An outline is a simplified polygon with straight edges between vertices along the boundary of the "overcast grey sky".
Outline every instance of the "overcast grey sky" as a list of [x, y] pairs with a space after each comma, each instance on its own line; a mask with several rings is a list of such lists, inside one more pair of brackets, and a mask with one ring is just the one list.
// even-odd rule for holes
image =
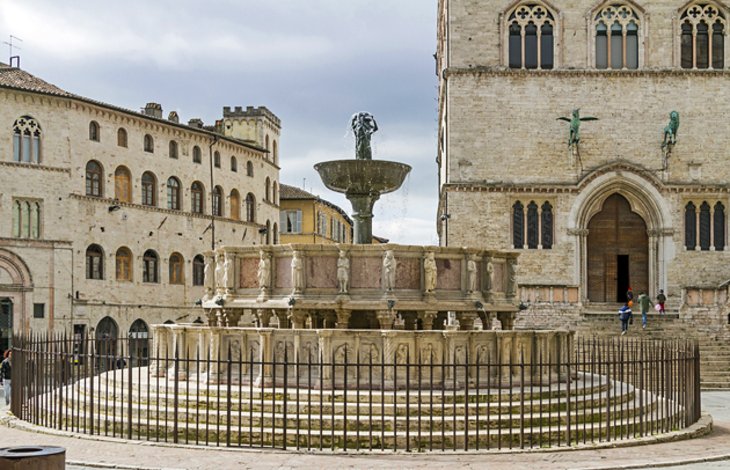
[[[401, 191], [382, 197], [375, 209], [374, 233], [398, 243], [436, 244], [435, 219], [437, 199], [436, 137], [437, 129], [437, 81], [433, 57], [436, 41], [436, 0], [134, 0], [116, 1], [0, 0], [0, 39], [7, 41], [10, 34], [21, 38], [21, 66], [29, 72], [72, 93], [136, 110], [149, 101], [161, 102], [165, 114], [176, 109], [184, 122], [198, 116], [208, 125], [221, 116], [223, 106], [265, 105], [281, 118], [283, 127], [280, 149], [281, 181], [301, 187], [306, 178], [306, 189], [351, 211], [348, 201], [323, 187], [312, 165], [318, 161], [353, 157], [355, 144], [348, 130], [349, 117], [356, 111], [369, 111], [375, 116], [381, 130], [373, 136], [374, 158], [402, 161], [415, 167]], [[0, 51], [0, 60], [7, 61], [8, 50], [6, 45]]]

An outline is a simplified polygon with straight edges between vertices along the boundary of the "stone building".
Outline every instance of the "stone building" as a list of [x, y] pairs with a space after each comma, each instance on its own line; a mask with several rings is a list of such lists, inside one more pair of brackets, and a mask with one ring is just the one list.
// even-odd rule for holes
[[[628, 287], [655, 296], [661, 288], [669, 295], [668, 308], [714, 332], [727, 331], [727, 283], [730, 278], [727, 216], [730, 169], [727, 164], [730, 126], [722, 109], [730, 110], [727, 36], [730, 8], [721, 2], [672, 0], [634, 1], [575, 1], [439, 0], [437, 71], [440, 81], [438, 166], [440, 193], [438, 227], [442, 245], [519, 251], [521, 296], [531, 306], [545, 306], [545, 312], [573, 311], [591, 307], [614, 312], [615, 302], [623, 301]], [[598, 120], [582, 121], [570, 131], [573, 111]]]
[[194, 305], [203, 294], [204, 252], [213, 246], [265, 244], [278, 232], [279, 119], [265, 108], [224, 108], [223, 118], [213, 126], [205, 126], [198, 118], [183, 124], [174, 110], [165, 119], [160, 104], [150, 103], [139, 113], [69, 93], [20, 69], [2, 66], [0, 72], [0, 133], [0, 277], [0, 348], [7, 348], [9, 332], [59, 332], [115, 336], [132, 332], [136, 337], [145, 337], [150, 323], [193, 321], [201, 311]]

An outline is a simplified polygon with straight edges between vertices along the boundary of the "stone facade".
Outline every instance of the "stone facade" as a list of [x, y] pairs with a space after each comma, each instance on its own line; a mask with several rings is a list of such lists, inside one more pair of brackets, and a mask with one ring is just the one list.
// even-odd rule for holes
[[[204, 126], [199, 120], [191, 120], [190, 125], [179, 124], [176, 112], [163, 120], [161, 106], [151, 104], [138, 113], [67, 93], [19, 69], [0, 67], [0, 124], [6, 131], [0, 134], [0, 218], [3, 222], [0, 235], [0, 298], [11, 301], [14, 332], [88, 332], [107, 316], [122, 336], [138, 318], [149, 323], [192, 321], [202, 312], [193, 305], [203, 295], [202, 264], [194, 268], [194, 258], [214, 246], [264, 244], [267, 234], [264, 229], [278, 221], [279, 212], [276, 195], [268, 195], [279, 179], [278, 156], [279, 120], [265, 108], [249, 109], [248, 125], [266, 130], [248, 136]], [[21, 117], [30, 116], [40, 129], [40, 153], [16, 156], [15, 129]], [[155, 250], [157, 261], [156, 282], [145, 282], [143, 274], [146, 250]], [[92, 244], [101, 247], [100, 267], [90, 277], [87, 250]], [[124, 246], [131, 254], [127, 275], [118, 276], [117, 253]], [[221, 216], [211, 216], [211, 186], [221, 188]], [[173, 176], [179, 183], [179, 208], [170, 207], [168, 183]], [[143, 200], [143, 172], [154, 174], [154, 187], [146, 194], [155, 201], [151, 205]], [[194, 209], [193, 182], [202, 184], [201, 210]], [[25, 227], [26, 211], [16, 215], [17, 203], [30, 207], [31, 224]], [[175, 252], [182, 264], [172, 279], [170, 259]], [[90, 180], [87, 165], [94, 161], [102, 171]], [[117, 171], [126, 168], [131, 176], [128, 183], [120, 181]], [[246, 196], [250, 193], [254, 207], [247, 207]], [[9, 331], [6, 325], [1, 334], [7, 339]]]
[[[619, 195], [644, 222], [648, 244], [640, 246], [646, 277], [623, 280], [637, 291], [645, 290], [654, 298], [660, 288], [665, 290], [671, 310], [686, 306], [686, 290], [696, 286], [719, 286], [730, 278], [727, 209], [730, 203], [728, 195], [727, 137], [730, 125], [723, 117], [730, 77], [726, 69], [730, 47], [720, 48], [720, 38], [726, 38], [729, 10], [721, 3], [699, 2], [699, 9], [715, 6], [714, 20], [725, 29], [715, 37], [714, 69], [682, 68], [682, 23], [693, 4], [680, 1], [624, 2], [567, 1], [563, 2], [519, 2], [476, 0], [439, 1], [438, 53], [437, 59], [440, 88], [438, 161], [440, 181], [439, 232], [442, 245], [519, 251], [521, 297], [526, 303], [538, 299], [559, 318], [598, 299], [590, 291], [591, 275], [610, 277], [612, 267], [589, 262], [590, 248], [609, 241], [591, 239], [590, 224], [612, 196]], [[541, 6], [552, 18], [554, 67], [547, 69], [510, 68], [510, 19], [523, 7]], [[637, 63], [636, 68], [597, 69], [596, 18], [604, 8], [621, 4], [632, 11], [638, 28]], [[546, 202], [552, 208], [551, 247], [515, 248], [514, 206], [519, 200], [525, 207], [534, 200], [540, 215]], [[568, 123], [557, 120], [579, 107], [583, 116], [595, 116], [600, 120], [581, 123], [579, 145], [568, 146]], [[662, 148], [663, 131], [673, 110], [681, 116], [677, 144]], [[598, 300], [616, 302], [623, 293], [605, 280], [612, 293]], [[716, 310], [706, 314], [708, 324], [726, 323], [718, 320], [725, 312]], [[687, 220], [686, 208], [691, 201], [697, 208], [697, 217]], [[697, 233], [693, 247], [686, 233], [691, 224]], [[711, 208], [706, 220], [699, 215], [704, 202]], [[707, 242], [699, 239], [709, 231]], [[621, 231], [621, 217], [615, 227]]]

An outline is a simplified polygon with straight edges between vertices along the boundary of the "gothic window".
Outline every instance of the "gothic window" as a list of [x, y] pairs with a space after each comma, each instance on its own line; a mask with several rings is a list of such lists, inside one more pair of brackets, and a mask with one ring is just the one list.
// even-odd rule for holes
[[689, 202], [685, 208], [685, 245], [687, 250], [694, 250], [696, 245], [696, 207], [693, 202]]
[[89, 125], [89, 140], [97, 142], [101, 141], [100, 140], [100, 128], [98, 123], [94, 121], [91, 121]]
[[169, 157], [174, 159], [178, 159], [178, 145], [176, 141], [172, 140], [169, 143]]
[[174, 177], [170, 177], [167, 182], [167, 205], [168, 209], [175, 210], [181, 210], [181, 193], [180, 189], [181, 187], [180, 183], [178, 179]]
[[121, 202], [131, 203], [132, 201], [131, 172], [125, 166], [119, 166], [115, 171], [115, 198]]
[[89, 279], [99, 280], [103, 279], [103, 250], [99, 245], [93, 244], [86, 249], [86, 278]]
[[527, 209], [527, 249], [537, 249], [539, 242], [538, 243], [539, 238], [538, 231], [539, 227], [538, 220], [538, 205], [533, 201], [528, 204]]
[[159, 258], [157, 254], [154, 250], [148, 250], [144, 253], [143, 260], [143, 282], [150, 283], [159, 283], [158, 267], [159, 263]]
[[144, 137], [143, 146], [145, 152], [152, 153], [154, 152], [154, 140], [152, 136], [148, 134], [147, 133]]
[[272, 147], [273, 145], [273, 161], [275, 165], [278, 165], [278, 145], [276, 140], [273, 140]]
[[193, 147], [193, 153], [192, 151], [193, 157], [193, 162], [198, 164], [202, 163], [202, 155], [200, 147], [196, 145], [196, 146]]
[[193, 213], [204, 214], [204, 189], [203, 184], [197, 181], [192, 184], [191, 189], [191, 210]]
[[278, 186], [276, 182], [274, 181], [272, 184], [272, 197], [271, 201], [273, 204], [277, 204], [278, 196]]
[[273, 233], [272, 231], [273, 239], [273, 244], [278, 244], [279, 242], [279, 237], [278, 224], [275, 222], [273, 225]]
[[221, 166], [221, 161], [220, 154], [217, 150], [215, 153], [214, 151], [214, 165], [216, 168], [220, 168]]
[[246, 197], [245, 203], [246, 217], [246, 222], [255, 222], [256, 216], [256, 206], [255, 208], [256, 203], [254, 195], [252, 193], [248, 193]]
[[725, 243], [725, 215], [724, 206], [721, 202], [717, 202], [714, 207], [714, 215], [713, 219], [714, 227], [714, 246], [716, 251], [723, 251]]
[[132, 281], [132, 253], [128, 248], [124, 247], [120, 247], [116, 253], [116, 281]]
[[[267, 134], [265, 137], [265, 149], [268, 151], [270, 148], [270, 142], [269, 137]], [[268, 155], [266, 155], [267, 160], [268, 159]]]
[[194, 256], [193, 263], [193, 286], [200, 286], [204, 285], [204, 277], [205, 263], [204, 258], [201, 254]]
[[681, 58], [681, 68], [712, 69], [724, 69], [724, 40], [726, 21], [724, 13], [712, 3], [699, 1], [693, 3], [686, 8], [680, 16], [681, 26], [680, 36]]
[[103, 186], [102, 182], [103, 172], [101, 165], [97, 162], [92, 160], [87, 163], [86, 168], [86, 196], [102, 197], [103, 191]]
[[35, 119], [29, 116], [23, 116], [14, 122], [13, 129], [13, 160], [17, 162], [34, 163], [40, 163], [41, 159], [41, 128]]
[[117, 132], [117, 145], [120, 147], [124, 147], [126, 148], [128, 146], [127, 131], [123, 128], [119, 128]]
[[154, 175], [150, 172], [145, 172], [142, 176], [141, 184], [142, 194], [142, 204], [148, 206], [153, 206], [153, 207], [157, 205], [156, 190], [156, 179]]
[[541, 221], [541, 231], [542, 249], [551, 249], [553, 244], [553, 220], [552, 205], [546, 201], [542, 206]]
[[220, 186], [216, 186], [212, 193], [212, 215], [217, 216], [222, 216], [223, 214], [222, 202], [223, 196], [223, 191]]
[[229, 202], [230, 206], [230, 218], [234, 220], [240, 220], [240, 197], [239, 192], [235, 189], [233, 189], [230, 194]]
[[265, 244], [269, 245], [270, 243], [271, 245], [271, 225], [270, 220], [267, 220], [266, 223], [266, 229]]
[[710, 220], [711, 222], [710, 206], [705, 200], [700, 206], [700, 217], [699, 221], [700, 231], [700, 250], [706, 251], [710, 249]]
[[174, 285], [180, 285], [184, 283], [184, 278], [183, 274], [184, 270], [184, 264], [182, 255], [178, 253], [173, 253], [169, 259], [169, 284]]
[[247, 176], [252, 177], [254, 176], [254, 169], [253, 164], [251, 161], [247, 161], [246, 166], [246, 170]]
[[523, 248], [524, 244], [524, 207], [522, 203], [518, 201], [513, 206], [513, 247], [516, 249]]
[[535, 3], [525, 3], [516, 7], [509, 16], [507, 24], [508, 36], [508, 46], [509, 68], [552, 69], [554, 65], [554, 32], [555, 22], [554, 15], [542, 5]]
[[265, 181], [265, 191], [264, 200], [268, 202], [270, 199], [270, 188], [271, 184], [270, 179], [268, 176]]
[[606, 5], [596, 15], [594, 19], [595, 29], [595, 49], [596, 69], [637, 69], [639, 65], [639, 17], [631, 7], [626, 4], [616, 3]]
[[26, 238], [39, 239], [41, 236], [42, 210], [41, 201], [17, 199], [13, 201], [13, 215], [12, 236], [18, 238]]
[[237, 172], [237, 160], [235, 156], [231, 156], [230, 163], [231, 171], [233, 172]]

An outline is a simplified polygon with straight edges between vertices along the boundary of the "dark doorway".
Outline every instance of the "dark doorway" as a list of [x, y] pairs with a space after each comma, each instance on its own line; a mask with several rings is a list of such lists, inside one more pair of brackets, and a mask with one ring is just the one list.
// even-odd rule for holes
[[82, 324], [75, 324], [73, 328], [74, 328], [73, 340], [73, 344], [74, 364], [84, 364], [84, 357], [86, 353], [86, 325]]
[[626, 293], [630, 286], [629, 255], [617, 255], [617, 271], [616, 275], [617, 289], [616, 302], [626, 302]]
[[12, 346], [13, 313], [13, 304], [11, 298], [0, 298], [0, 354]]

